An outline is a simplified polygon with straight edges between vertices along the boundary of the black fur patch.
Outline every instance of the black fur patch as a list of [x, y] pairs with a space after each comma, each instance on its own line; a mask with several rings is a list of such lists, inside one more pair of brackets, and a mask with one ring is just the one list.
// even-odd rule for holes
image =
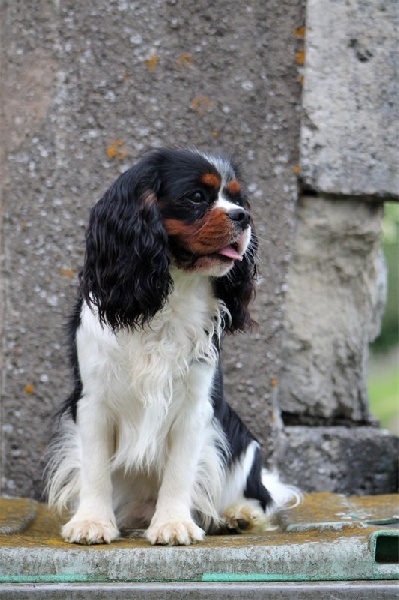
[[63, 405], [59, 413], [60, 416], [65, 413], [70, 413], [74, 421], [76, 421], [77, 411], [77, 405], [82, 395], [82, 384], [77, 353], [76, 338], [76, 334], [81, 322], [82, 299], [79, 298], [76, 304], [68, 324], [68, 332], [69, 354], [70, 363], [72, 368], [74, 387], [72, 392]]
[[[223, 388], [223, 375], [220, 361], [215, 375], [212, 399], [215, 417], [219, 420], [226, 437], [229, 444], [229, 455], [225, 457], [227, 468], [231, 467], [234, 462], [238, 460], [246, 451], [251, 442], [257, 441], [237, 414], [224, 399]], [[258, 500], [261, 505], [263, 510], [272, 502], [272, 498], [262, 483], [262, 461], [260, 449], [257, 448], [254, 459], [246, 484], [244, 492], [245, 497]]]

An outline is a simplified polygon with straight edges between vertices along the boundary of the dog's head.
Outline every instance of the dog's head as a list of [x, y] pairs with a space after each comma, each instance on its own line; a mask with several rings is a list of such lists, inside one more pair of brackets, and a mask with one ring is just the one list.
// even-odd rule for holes
[[120, 176], [92, 210], [86, 237], [86, 257], [81, 282], [83, 295], [88, 302], [97, 306], [100, 319], [115, 329], [146, 324], [162, 308], [173, 286], [170, 270], [171, 264], [184, 273], [195, 273], [213, 278], [216, 295], [225, 302], [231, 315], [230, 331], [245, 329], [251, 322], [247, 306], [254, 292], [256, 241], [244, 187], [237, 170], [228, 158], [186, 150], [163, 149], [150, 152], [133, 167]]

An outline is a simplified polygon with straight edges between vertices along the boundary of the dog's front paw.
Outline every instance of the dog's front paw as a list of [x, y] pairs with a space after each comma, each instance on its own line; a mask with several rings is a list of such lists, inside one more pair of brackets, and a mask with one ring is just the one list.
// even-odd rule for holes
[[171, 520], [160, 523], [151, 524], [146, 533], [146, 537], [151, 544], [174, 545], [189, 545], [203, 540], [206, 533], [191, 520], [186, 520], [182, 521], [176, 520]]
[[270, 522], [269, 518], [260, 507], [254, 506], [248, 503], [241, 503], [243, 504], [230, 505], [225, 511], [223, 515], [223, 521], [228, 530], [243, 532], [243, 531], [247, 532], [262, 531], [266, 530]]
[[115, 524], [111, 518], [110, 520], [91, 518], [80, 518], [75, 515], [62, 529], [62, 536], [64, 540], [71, 543], [86, 544], [98, 544], [109, 543], [119, 537], [119, 532]]

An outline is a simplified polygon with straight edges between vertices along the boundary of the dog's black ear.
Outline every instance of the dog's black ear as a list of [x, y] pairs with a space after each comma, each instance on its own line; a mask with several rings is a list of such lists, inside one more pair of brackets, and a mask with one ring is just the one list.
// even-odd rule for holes
[[248, 307], [251, 300], [255, 295], [255, 286], [257, 270], [256, 265], [256, 259], [258, 244], [255, 232], [252, 225], [252, 230], [250, 242], [242, 261], [236, 261], [234, 266], [228, 274], [215, 280], [215, 290], [216, 294], [225, 304], [230, 313], [231, 319], [229, 322], [226, 318], [225, 331], [229, 333], [250, 329], [255, 323], [251, 318]]
[[81, 290], [85, 301], [97, 307], [100, 321], [108, 324], [115, 330], [125, 327], [130, 328], [144, 325], [162, 308], [171, 290], [172, 282], [169, 272], [168, 240], [157, 205], [157, 194], [159, 190], [159, 182], [150, 161], [143, 161], [121, 175], [92, 210], [86, 235], [86, 253], [84, 266], [81, 278]]

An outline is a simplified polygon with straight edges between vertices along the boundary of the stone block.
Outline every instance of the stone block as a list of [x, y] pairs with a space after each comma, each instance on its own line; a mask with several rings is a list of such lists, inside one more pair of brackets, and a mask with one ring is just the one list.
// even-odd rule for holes
[[399, 438], [374, 427], [315, 427], [291, 426], [285, 428], [280, 450], [279, 468], [288, 480], [297, 485], [303, 492], [324, 491], [352, 495], [360, 495], [394, 493], [398, 492], [398, 474]]
[[399, 97], [397, 84], [399, 71], [398, 34], [398, 7], [395, 1], [369, 0], [307, 0], [306, 59], [304, 77], [303, 114], [301, 129], [301, 175], [306, 187], [322, 192], [335, 194], [373, 196], [398, 199], [399, 193], [398, 149], [399, 145]]
[[262, 280], [253, 313], [260, 326], [253, 334], [224, 340], [227, 396], [265, 444], [270, 438], [270, 413], [267, 403], [280, 362], [282, 308], [285, 276], [290, 249], [296, 188], [294, 168], [298, 161], [300, 87], [294, 58], [298, 43], [293, 31], [304, 22], [303, 0], [237, 3], [232, 11], [229, 0], [211, 4], [205, 0], [137, 2], [116, 1], [80, 2], [64, 1], [29, 3], [14, 2], [0, 3], [0, 23], [2, 43], [1, 88], [4, 107], [2, 129], [7, 153], [6, 176], [3, 180], [5, 266], [4, 363], [1, 405], [3, 494], [41, 497], [43, 465], [39, 462], [51, 434], [51, 416], [70, 392], [72, 383], [67, 364], [64, 324], [75, 300], [78, 274], [83, 262], [84, 232], [90, 208], [120, 173], [128, 168], [147, 148], [165, 145], [192, 146], [207, 150], [223, 149], [241, 161], [260, 240]]
[[378, 333], [385, 302], [386, 273], [380, 243], [382, 207], [357, 200], [325, 199], [305, 196], [297, 205], [297, 223], [294, 253], [288, 272], [282, 360], [278, 396], [284, 423], [289, 424], [332, 424], [367, 423], [373, 420], [368, 411], [367, 380], [369, 345]]

